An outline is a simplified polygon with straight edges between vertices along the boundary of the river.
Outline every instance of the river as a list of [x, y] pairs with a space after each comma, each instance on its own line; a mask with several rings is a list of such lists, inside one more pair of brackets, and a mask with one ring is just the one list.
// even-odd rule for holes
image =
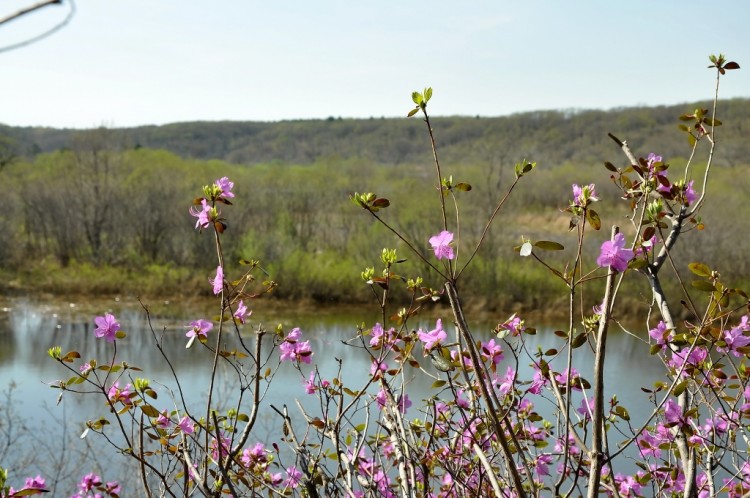
[[[139, 375], [163, 384], [165, 389], [174, 387], [168, 366], [154, 347], [145, 312], [135, 300], [116, 300], [61, 303], [17, 299], [0, 302], [0, 389], [6, 393], [0, 413], [0, 466], [11, 467], [15, 483], [27, 475], [55, 473], [62, 484], [90, 470], [113, 473], [110, 465], [103, 463], [101, 449], [92, 438], [80, 439], [86, 421], [107, 414], [101, 399], [66, 393], [58, 405], [59, 390], [49, 387], [60, 379], [67, 379], [72, 375], [46, 354], [51, 346], [61, 346], [63, 353], [72, 350], [80, 352], [82, 359], [99, 358], [99, 365], [112, 355], [112, 345], [94, 337], [93, 317], [108, 311], [116, 315], [128, 337], [117, 341], [117, 358], [144, 369]], [[344, 341], [355, 336], [357, 323], [374, 324], [377, 314], [372, 311], [334, 308], [300, 310], [276, 306], [264, 311], [260, 301], [247, 325], [253, 327], [260, 323], [272, 330], [280, 322], [286, 331], [300, 326], [305, 338], [310, 340], [316, 363], [323, 378], [331, 379], [339, 368], [336, 359], [344, 359], [343, 372], [347, 385], [357, 388], [369, 379], [370, 359], [359, 350], [346, 345]], [[151, 306], [152, 324], [158, 334], [163, 333], [164, 344], [186, 391], [189, 403], [199, 404], [205, 397], [211, 358], [198, 343], [186, 350], [185, 326], [190, 320], [212, 317], [211, 302], [192, 303], [159, 302]], [[630, 413], [635, 423], [652, 410], [641, 389], [662, 378], [664, 371], [658, 360], [648, 353], [648, 344], [620, 331], [610, 336], [605, 375], [606, 384]], [[303, 375], [288, 364], [282, 364], [263, 403], [294, 407], [294, 399], [300, 399], [308, 406], [315, 398], [305, 394], [303, 379], [311, 368], [303, 365]], [[418, 400], [431, 396], [434, 379], [414, 371], [409, 374], [408, 392], [415, 406], [410, 416], [417, 416]], [[555, 327], [533, 324], [540, 332], [528, 338], [529, 349], [559, 347], [561, 341], [552, 332]], [[592, 353], [584, 346], [575, 351], [575, 366], [586, 377], [591, 377]], [[279, 419], [269, 409], [259, 425], [268, 440], [281, 430]], [[472, 324], [476, 338], [487, 341], [496, 322], [504, 320], [504, 316]], [[520, 375], [526, 379], [532, 377], [528, 359], [520, 364]], [[435, 316], [421, 323], [424, 328], [433, 328]], [[158, 399], [169, 409], [168, 396]], [[65, 448], [65, 457], [58, 455], [61, 447]], [[443, 312], [444, 322], [450, 322], [449, 316]], [[14, 434], [20, 438], [12, 443]], [[232, 387], [220, 386], [219, 391]], [[118, 478], [107, 474], [106, 479]]]

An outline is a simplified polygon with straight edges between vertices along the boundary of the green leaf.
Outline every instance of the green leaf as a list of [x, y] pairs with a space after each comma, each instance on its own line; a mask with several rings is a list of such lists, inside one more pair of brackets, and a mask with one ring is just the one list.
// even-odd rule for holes
[[592, 209], [588, 209], [586, 212], [586, 216], [591, 226], [596, 230], [600, 230], [601, 226], [601, 221], [599, 216], [597, 212]]
[[538, 241], [534, 243], [534, 247], [544, 250], [553, 251], [560, 251], [565, 249], [563, 245], [553, 241]]
[[632, 259], [628, 264], [628, 268], [636, 270], [639, 269], [646, 267], [648, 264], [645, 260], [641, 259]]
[[412, 109], [407, 115], [407, 117], [411, 117], [415, 115], [419, 110], [418, 106], [417, 108]]
[[419, 92], [415, 91], [412, 94], [412, 99], [414, 103], [418, 105], [421, 104], [423, 98], [421, 94]]
[[443, 387], [447, 382], [444, 380], [436, 380], [431, 386], [432, 389], [435, 389]]
[[615, 414], [621, 417], [623, 420], [628, 421], [630, 420], [629, 414], [627, 410], [622, 406], [618, 405], [614, 409]]
[[692, 287], [700, 291], [711, 292], [716, 290], [715, 286], [711, 283], [707, 281], [703, 280], [696, 280], [691, 283]]
[[468, 191], [472, 190], [472, 189], [471, 185], [467, 183], [462, 182], [457, 184], [454, 188], [457, 190], [464, 191]]
[[151, 405], [147, 404], [141, 406], [141, 410], [146, 416], [154, 418], [159, 416], [159, 411]]
[[688, 266], [691, 272], [700, 277], [710, 277], [712, 273], [711, 269], [706, 265], [702, 263], [698, 262], [691, 262]]
[[424, 101], [427, 102], [431, 99], [433, 92], [432, 88], [430, 87], [429, 87], [425, 90], [424, 95]]
[[674, 389], [672, 393], [674, 396], [678, 396], [682, 394], [686, 389], [687, 388], [689, 383], [688, 380], [683, 380], [683, 381], [677, 384]]
[[574, 337], [571, 343], [571, 348], [575, 349], [583, 345], [586, 341], [587, 334], [585, 332], [581, 332], [583, 333], [580, 333]]

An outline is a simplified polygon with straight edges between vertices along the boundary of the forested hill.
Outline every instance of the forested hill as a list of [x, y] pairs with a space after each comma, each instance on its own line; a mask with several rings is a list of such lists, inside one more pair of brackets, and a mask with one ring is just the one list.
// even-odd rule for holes
[[[359, 158], [382, 164], [396, 165], [430, 160], [429, 142], [418, 117], [413, 118], [329, 119], [273, 122], [194, 122], [120, 129], [115, 130], [129, 146], [168, 150], [184, 158], [203, 159], [222, 159], [235, 164], [255, 164], [272, 162], [307, 164], [326, 157]], [[692, 112], [696, 107], [709, 108], [708, 102], [667, 106], [626, 108], [603, 111], [536, 111], [501, 117], [442, 117], [433, 119], [433, 127], [442, 158], [452, 162], [514, 160], [526, 157], [552, 164], [566, 162], [597, 163], [612, 157], [613, 147], [608, 132], [626, 140], [639, 152], [657, 151], [666, 157], [685, 156], [685, 136], [676, 130], [679, 115]], [[750, 157], [750, 99], [733, 99], [720, 102], [718, 118], [727, 124], [719, 130], [719, 139], [723, 142], [717, 162], [729, 166], [747, 162]], [[17, 155], [29, 158], [39, 152], [48, 152], [68, 147], [78, 130], [0, 126], [0, 138], [11, 145]]]

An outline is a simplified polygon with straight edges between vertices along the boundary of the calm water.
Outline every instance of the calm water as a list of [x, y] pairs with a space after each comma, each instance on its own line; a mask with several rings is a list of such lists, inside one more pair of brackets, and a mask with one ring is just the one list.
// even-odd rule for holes
[[[135, 302], [125, 303], [112, 301], [89, 305], [78, 303], [44, 303], [18, 300], [0, 303], [0, 391], [15, 383], [13, 410], [32, 431], [58, 437], [62, 427], [68, 432], [70, 451], [84, 444], [76, 437], [83, 430], [85, 420], [107, 414], [101, 401], [88, 397], [66, 395], [60, 405], [56, 404], [59, 391], [48, 386], [56, 380], [72, 376], [47, 355], [48, 348], [60, 345], [64, 352], [76, 349], [84, 359], [97, 358], [101, 364], [111, 357], [112, 345], [93, 337], [93, 317], [106, 311], [114, 312], [129, 336], [118, 343], [118, 358], [144, 370], [140, 375], [173, 387], [167, 365], [154, 347], [143, 310]], [[338, 369], [336, 358], [343, 359], [344, 379], [348, 386], [356, 389], [366, 383], [371, 363], [366, 354], [341, 342], [354, 336], [357, 323], [373, 324], [377, 317], [370, 311], [363, 312], [335, 310], [302, 312], [275, 309], [264, 315], [257, 307], [250, 319], [253, 327], [261, 321], [267, 329], [273, 329], [280, 321], [287, 331], [296, 326], [301, 328], [305, 338], [311, 341], [315, 361], [323, 377], [331, 379]], [[191, 320], [212, 316], [211, 307], [200, 303], [189, 307], [161, 303], [152, 307], [152, 324], [158, 333], [164, 330], [164, 344], [178, 372], [189, 400], [197, 408], [207, 392], [210, 357], [198, 344], [186, 350], [185, 324]], [[635, 424], [651, 410], [639, 387], [649, 386], [663, 374], [663, 368], [656, 359], [648, 355], [648, 346], [624, 333], [610, 335], [607, 359], [606, 381], [629, 411]], [[301, 374], [286, 364], [280, 368], [264, 403], [293, 407], [295, 397], [311, 404], [315, 400], [305, 394]], [[30, 472], [48, 472], [39, 462], [38, 445], [15, 446], [3, 456], [0, 452], [0, 466], [18, 465]], [[407, 387], [409, 396], [414, 401], [430, 396], [433, 379], [417, 373]], [[540, 332], [529, 340], [532, 350], [539, 346], [544, 350], [559, 346], [559, 338], [537, 324]], [[592, 355], [586, 346], [576, 350], [575, 366], [586, 378], [591, 376]], [[270, 415], [259, 424], [268, 437], [274, 436], [280, 423]], [[477, 338], [489, 340], [494, 323], [472, 325]], [[530, 378], [529, 361], [521, 359], [521, 378]], [[157, 407], [173, 409], [167, 396], [160, 396]], [[418, 417], [416, 401], [409, 415]], [[303, 373], [308, 374], [311, 367], [303, 366]], [[433, 329], [434, 322], [423, 324]]]

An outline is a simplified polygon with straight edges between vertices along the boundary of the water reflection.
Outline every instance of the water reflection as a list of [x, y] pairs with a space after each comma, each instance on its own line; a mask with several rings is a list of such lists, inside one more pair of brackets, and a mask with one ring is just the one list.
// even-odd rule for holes
[[[49, 383], [72, 376], [48, 356], [47, 349], [60, 345], [63, 351], [79, 350], [83, 361], [96, 357], [100, 364], [111, 359], [113, 345], [94, 337], [93, 315], [75, 307], [61, 308], [20, 301], [12, 304], [0, 317], [0, 389], [15, 381], [24, 400], [17, 408], [31, 427], [49, 425], [51, 415], [42, 409], [45, 405], [54, 408], [59, 391], [50, 388]], [[288, 313], [280, 318], [285, 327], [301, 326], [305, 339], [310, 339], [321, 376], [330, 379], [337, 374], [340, 358], [346, 385], [358, 390], [369, 378], [370, 358], [360, 351], [343, 344], [356, 333], [356, 323], [363, 322], [363, 315], [323, 314], [298, 315]], [[636, 424], [652, 411], [640, 387], [649, 385], [663, 375], [663, 368], [656, 359], [648, 354], [648, 345], [622, 332], [610, 335], [605, 374], [608, 397], [616, 392]], [[161, 338], [180, 379], [191, 407], [197, 409], [207, 393], [212, 359], [198, 344], [187, 350], [184, 324], [208, 313], [182, 318], [155, 315], [152, 321], [154, 329]], [[142, 376], [161, 383], [169, 390], [176, 387], [167, 364], [154, 346], [144, 311], [135, 306], [113, 309], [128, 337], [117, 342], [117, 361], [126, 360], [130, 365], [142, 368], [144, 372], [133, 372], [133, 376]], [[304, 392], [303, 375], [286, 363], [279, 369], [263, 404], [292, 405], [298, 397], [310, 409], [314, 409], [316, 400]], [[82, 429], [84, 421], [106, 414], [106, 408], [98, 398], [66, 395], [63, 402], [67, 404], [74, 433]], [[409, 397], [414, 401], [430, 397], [434, 379], [411, 370], [407, 372]], [[546, 350], [560, 345], [560, 339], [550, 331], [541, 329], [537, 335], [528, 338], [529, 351]], [[575, 365], [584, 377], [591, 378], [593, 374], [593, 355], [587, 346], [575, 350]], [[258, 440], [268, 439], [279, 429], [279, 421], [270, 417], [260, 422], [267, 434], [258, 434]], [[489, 340], [493, 324], [474, 326], [478, 339]], [[521, 359], [519, 377], [529, 379], [533, 374], [527, 360]], [[174, 409], [168, 396], [160, 396], [156, 407]], [[225, 347], [231, 349], [240, 347], [232, 334], [227, 334]], [[557, 370], [564, 368], [564, 357], [553, 360], [553, 367]], [[231, 380], [218, 387], [220, 393], [231, 392]], [[268, 327], [272, 329], [279, 320], [279, 314], [268, 318]], [[254, 315], [251, 319], [255, 325], [265, 317]], [[551, 411], [550, 407], [539, 406], [542, 413]], [[505, 365], [499, 365], [499, 371], [504, 373]], [[271, 365], [277, 361], [274, 355]]]

